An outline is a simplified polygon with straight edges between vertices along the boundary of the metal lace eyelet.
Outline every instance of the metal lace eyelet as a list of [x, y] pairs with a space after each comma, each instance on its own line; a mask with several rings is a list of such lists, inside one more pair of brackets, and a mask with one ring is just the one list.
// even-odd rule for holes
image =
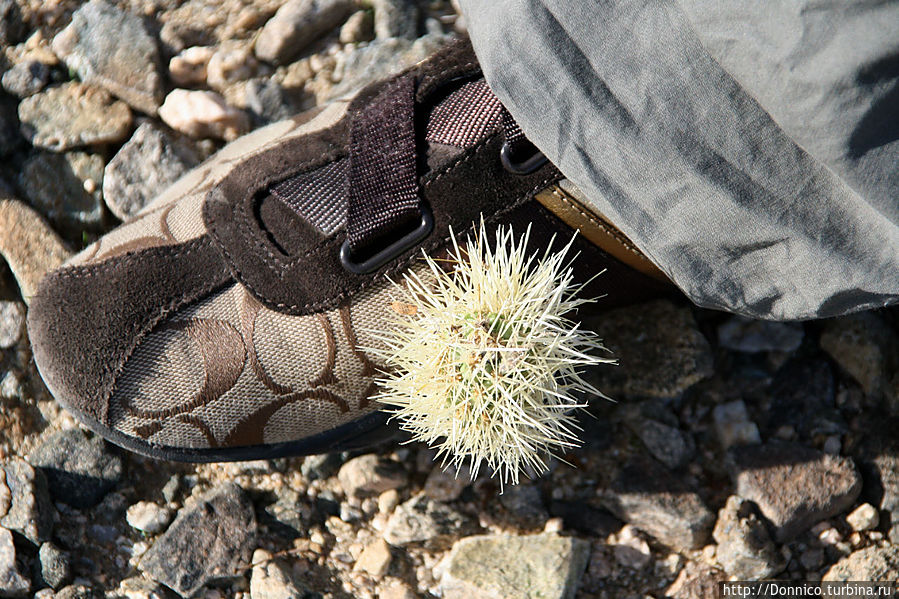
[[533, 173], [545, 164], [548, 160], [544, 154], [538, 150], [531, 156], [525, 160], [521, 161], [515, 161], [512, 157], [512, 152], [508, 142], [504, 142], [500, 152], [501, 161], [505, 169], [511, 173], [518, 175], [527, 175]]
[[415, 229], [376, 253], [362, 262], [356, 262], [352, 257], [352, 251], [347, 238], [341, 246], [339, 254], [341, 265], [348, 271], [355, 274], [367, 274], [375, 271], [388, 262], [414, 246], [429, 235], [434, 229], [434, 217], [429, 207], [422, 202], [419, 206], [421, 217], [420, 223]]

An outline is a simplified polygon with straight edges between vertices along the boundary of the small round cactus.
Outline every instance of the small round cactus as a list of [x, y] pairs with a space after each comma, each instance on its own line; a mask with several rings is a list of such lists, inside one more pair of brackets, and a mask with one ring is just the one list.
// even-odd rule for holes
[[543, 473], [552, 451], [579, 445], [572, 410], [587, 405], [575, 397], [584, 394], [603, 395], [581, 377], [584, 367], [615, 361], [595, 354], [605, 350], [597, 337], [565, 317], [590, 300], [578, 298], [569, 261], [565, 261], [571, 242], [559, 251], [527, 256], [526, 248], [530, 230], [519, 239], [509, 227], [497, 230], [495, 247], [489, 247], [484, 222], [462, 248], [453, 236], [451, 255], [446, 261], [425, 256], [426, 268], [406, 275], [395, 287], [400, 297], [392, 305], [396, 320], [377, 335], [384, 346], [374, 351], [386, 364], [387, 372], [380, 380], [377, 398], [415, 439], [437, 448], [441, 462], [458, 465], [470, 458], [473, 478], [483, 462], [504, 482], [517, 483], [521, 472]]

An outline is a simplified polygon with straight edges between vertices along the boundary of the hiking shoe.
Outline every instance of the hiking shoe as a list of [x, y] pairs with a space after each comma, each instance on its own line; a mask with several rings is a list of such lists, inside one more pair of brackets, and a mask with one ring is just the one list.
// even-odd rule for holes
[[396, 431], [372, 399], [379, 363], [362, 349], [379, 343], [370, 332], [387, 319], [391, 304], [390, 281], [418, 264], [423, 251], [432, 256], [446, 250], [452, 230], [460, 240], [483, 218], [487, 228], [508, 223], [521, 233], [530, 225], [533, 249], [545, 248], [554, 234], [567, 241], [577, 228], [575, 271], [585, 280], [606, 269], [585, 292], [605, 296], [598, 307], [611, 307], [670, 291], [665, 276], [603, 218], [526, 139], [485, 83], [469, 43], [464, 40], [394, 78], [367, 87], [352, 100], [338, 101], [239, 138], [180, 180], [134, 218], [97, 241], [44, 279], [30, 306], [28, 325], [38, 368], [53, 395], [86, 426], [120, 446], [151, 457], [191, 461], [250, 460], [360, 448], [390, 438]]

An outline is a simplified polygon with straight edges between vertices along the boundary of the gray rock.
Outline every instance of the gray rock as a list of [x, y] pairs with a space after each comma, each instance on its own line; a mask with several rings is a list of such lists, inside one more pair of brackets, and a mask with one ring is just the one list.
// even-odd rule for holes
[[0, 47], [9, 47], [21, 42], [28, 30], [23, 20], [19, 6], [16, 0], [0, 0]]
[[550, 599], [573, 599], [581, 576], [586, 567], [590, 551], [588, 542], [578, 539], [559, 536], [551, 533], [525, 536], [501, 535], [468, 537], [455, 543], [448, 557], [448, 563], [439, 583], [445, 599], [492, 599], [499, 597], [510, 599], [523, 599], [535, 597]]
[[103, 177], [103, 198], [114, 215], [123, 220], [130, 219], [160, 193], [200, 161], [200, 157], [189, 142], [148, 120], [140, 124], [132, 136], [106, 166]]
[[367, 454], [352, 459], [343, 464], [338, 473], [338, 478], [343, 489], [347, 496], [369, 493], [380, 493], [389, 489], [401, 488], [407, 484], [407, 475], [401, 464], [393, 460], [383, 459], [375, 454]]
[[653, 456], [669, 468], [676, 469], [686, 464], [693, 456], [695, 452], [695, 444], [692, 438], [686, 433], [675, 427], [650, 419], [635, 421], [629, 421], [629, 426], [640, 438]]
[[449, 536], [463, 536], [473, 530], [474, 524], [469, 518], [445, 504], [433, 501], [423, 494], [419, 494], [398, 506], [387, 522], [384, 531], [384, 539], [393, 546], [401, 546], [416, 542], [426, 542]]
[[0, 501], [0, 526], [19, 533], [36, 545], [49, 540], [53, 527], [54, 509], [50, 501], [46, 480], [43, 473], [33, 467], [21, 458], [13, 457], [0, 464], [0, 498], [7, 497], [7, 501]]
[[272, 18], [265, 24], [256, 40], [255, 49], [256, 56], [262, 60], [278, 64], [288, 62], [297, 56], [312, 42], [341, 24], [356, 8], [356, 3], [352, 0], [290, 0], [281, 6]]
[[17, 562], [16, 550], [11, 532], [4, 528], [0, 528], [0, 596], [7, 597], [17, 597], [26, 595], [30, 589], [31, 583], [27, 576], [22, 573]]
[[731, 474], [736, 486], [736, 494], [757, 504], [762, 513], [774, 526], [776, 539], [781, 542], [792, 539], [818, 522], [847, 510], [856, 500], [861, 490], [861, 479], [852, 460], [823, 453], [795, 443], [770, 442], [766, 444], [746, 446], [732, 449], [730, 453]]
[[285, 89], [276, 82], [269, 79], [255, 79], [247, 82], [245, 89], [245, 106], [261, 124], [265, 124], [290, 118], [301, 112], [304, 106], [296, 97], [295, 93]]
[[48, 542], [42, 544], [38, 553], [38, 558], [35, 562], [35, 582], [37, 586], [46, 586], [57, 589], [68, 583], [72, 577], [71, 563], [68, 555], [52, 543]]
[[50, 68], [45, 64], [35, 60], [25, 60], [15, 65], [2, 76], [2, 87], [9, 93], [20, 98], [24, 98], [35, 94], [43, 90], [48, 84], [50, 80]]
[[92, 0], [73, 13], [71, 24], [53, 38], [52, 49], [86, 83], [103, 87], [136, 109], [154, 116], [164, 97], [157, 41], [149, 32], [140, 18], [103, 0]]
[[25, 307], [21, 302], [0, 300], [0, 349], [8, 349], [16, 345], [21, 340], [24, 329], [25, 319]]
[[127, 136], [131, 126], [132, 114], [127, 104], [114, 100], [106, 91], [77, 82], [71, 82], [52, 87], [19, 102], [18, 113], [24, 135], [35, 146], [59, 152], [83, 146], [88, 146], [119, 142]]
[[340, 454], [334, 453], [315, 455], [305, 457], [300, 467], [301, 474], [309, 481], [325, 479], [329, 478], [337, 473], [343, 463]]
[[884, 547], [872, 546], [854, 552], [840, 560], [827, 571], [823, 577], [823, 582], [870, 581], [894, 581], [899, 580], [899, 546], [890, 546]]
[[540, 489], [532, 484], [507, 485], [499, 497], [500, 502], [512, 515], [530, 525], [542, 524], [549, 516], [541, 495]]
[[455, 501], [472, 482], [470, 470], [466, 467], [460, 470], [451, 465], [445, 468], [435, 467], [429, 474], [425, 482], [423, 490], [428, 497], [436, 501], [446, 502]]
[[277, 492], [277, 500], [272, 504], [265, 506], [262, 516], [264, 522], [275, 532], [281, 536], [292, 539], [301, 536], [306, 536], [310, 525], [315, 514], [312, 506], [306, 498], [293, 489], [282, 489]]
[[739, 316], [733, 316], [718, 326], [718, 340], [721, 346], [731, 350], [750, 353], [771, 351], [790, 352], [795, 351], [801, 345], [804, 334], [803, 326], [798, 323], [790, 323], [754, 320]]
[[648, 459], [636, 459], [623, 467], [609, 488], [597, 491], [601, 503], [617, 517], [631, 524], [665, 544], [682, 551], [697, 549], [705, 544], [716, 517], [706, 506], [699, 496], [682, 478], [673, 476], [668, 470]]
[[171, 521], [173, 515], [172, 510], [149, 501], [141, 501], [129, 507], [126, 514], [126, 520], [131, 527], [143, 532], [150, 534], [156, 534], [163, 531]]
[[121, 459], [107, 451], [103, 440], [98, 437], [88, 438], [80, 429], [70, 429], [53, 433], [31, 452], [27, 459], [33, 465], [41, 469], [46, 476], [51, 495], [57, 500], [77, 508], [87, 508], [96, 505], [120, 480], [123, 469]]
[[240, 575], [249, 562], [255, 544], [256, 524], [253, 506], [242, 489], [234, 483], [226, 483], [199, 498], [195, 504], [180, 510], [175, 520], [144, 555], [137, 565], [144, 573], [186, 597], [192, 596], [207, 583]]
[[844, 370], [859, 383], [866, 394], [877, 397], [884, 393], [887, 387], [887, 374], [896, 372], [899, 365], [899, 342], [891, 328], [880, 315], [873, 312], [865, 312], [826, 321], [825, 329], [820, 338], [820, 345], [834, 360]]
[[418, 36], [418, 24], [420, 17], [418, 3], [413, 0], [372, 0], [371, 4], [374, 9], [374, 31], [377, 39], [400, 38], [415, 40]]
[[680, 396], [688, 387], [713, 374], [713, 358], [709, 344], [697, 327], [689, 308], [675, 305], [664, 299], [615, 310], [587, 322], [586, 326], [597, 333], [619, 362], [618, 367], [603, 367], [591, 372], [599, 389], [611, 396], [665, 398]]
[[716, 555], [718, 561], [727, 573], [739, 580], [755, 580], [770, 578], [779, 573], [786, 567], [786, 562], [771, 539], [765, 523], [758, 515], [752, 503], [731, 495], [720, 512], [712, 535], [718, 544]]
[[53, 222], [64, 227], [96, 229], [102, 225], [103, 213], [101, 188], [104, 172], [103, 158], [98, 155], [81, 152], [70, 152], [63, 154], [41, 152], [31, 157], [24, 163], [20, 177], [20, 184], [33, 205], [44, 215]]

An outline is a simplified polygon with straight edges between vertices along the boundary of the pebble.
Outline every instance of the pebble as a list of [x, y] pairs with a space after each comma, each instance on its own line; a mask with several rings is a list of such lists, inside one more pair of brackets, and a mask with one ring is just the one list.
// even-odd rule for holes
[[199, 138], [211, 137], [231, 141], [250, 129], [249, 117], [242, 111], [227, 105], [223, 97], [213, 91], [176, 89], [169, 93], [159, 111], [160, 118], [168, 125], [174, 129], [192, 137]]
[[25, 36], [27, 29], [22, 17], [21, 10], [16, 0], [0, 0], [0, 47], [8, 47], [17, 44]]
[[651, 454], [668, 468], [675, 469], [682, 467], [691, 460], [695, 452], [695, 443], [691, 437], [676, 427], [651, 419], [640, 419], [642, 420], [628, 422], [629, 426], [640, 438]]
[[62, 154], [39, 152], [24, 162], [20, 178], [21, 187], [33, 205], [52, 222], [64, 228], [97, 230], [103, 223], [103, 200], [100, 188], [104, 175], [104, 163], [101, 155], [75, 151]]
[[634, 306], [613, 310], [587, 322], [586, 326], [595, 331], [619, 361], [619, 366], [612, 368], [600, 368], [588, 373], [594, 376], [597, 387], [612, 397], [647, 397], [660, 399], [678, 397], [688, 388], [713, 373], [713, 359], [710, 345], [698, 328], [690, 309], [664, 300], [658, 300]]
[[728, 577], [719, 570], [700, 562], [688, 561], [675, 580], [665, 592], [664, 597], [672, 599], [706, 599], [719, 596], [719, 583], [726, 581]]
[[390, 489], [385, 491], [378, 496], [377, 504], [379, 513], [386, 514], [390, 514], [399, 505], [400, 499], [399, 492], [395, 489]]
[[431, 471], [426, 480], [424, 486], [424, 493], [430, 498], [436, 501], [445, 502], [449, 502], [458, 499], [464, 490], [472, 483], [470, 470], [464, 466], [461, 471], [457, 470], [453, 465], [446, 468], [436, 467]]
[[50, 68], [45, 64], [35, 60], [26, 60], [15, 65], [2, 76], [2, 87], [9, 93], [20, 98], [31, 96], [43, 90], [50, 81]]
[[286, 89], [276, 82], [266, 78], [249, 80], [244, 87], [244, 105], [253, 115], [259, 123], [265, 124], [290, 118], [301, 112], [305, 106], [297, 98], [295, 93]]
[[423, 494], [419, 494], [398, 506], [386, 523], [384, 530], [384, 538], [390, 545], [401, 546], [411, 543], [431, 541], [446, 536], [461, 536], [474, 529], [474, 524], [469, 517], [444, 504], [432, 500]]
[[366, 10], [359, 10], [352, 14], [341, 27], [339, 35], [339, 41], [344, 44], [358, 43], [371, 40], [374, 34], [374, 24], [371, 12]]
[[0, 300], [0, 349], [8, 349], [13, 347], [21, 341], [25, 326], [25, 306], [21, 302], [13, 301]]
[[365, 546], [354, 566], [354, 570], [363, 571], [374, 577], [378, 578], [383, 576], [388, 572], [392, 558], [390, 546], [382, 539], [378, 539]]
[[378, 599], [416, 599], [418, 596], [407, 584], [397, 579], [391, 579], [386, 581], [378, 587], [377, 592]]
[[634, 527], [626, 524], [617, 534], [611, 536], [608, 542], [612, 549], [613, 555], [618, 564], [632, 570], [643, 570], [652, 562], [652, 555], [648, 543], [642, 538]]
[[408, 477], [400, 462], [382, 458], [375, 454], [366, 454], [352, 459], [343, 464], [338, 473], [338, 479], [343, 490], [348, 497], [367, 493], [380, 493], [389, 489], [396, 489], [406, 486]]
[[447, 565], [440, 579], [439, 587], [444, 599], [493, 599], [497, 597], [520, 599], [539, 597], [550, 599], [568, 599], [574, 597], [580, 578], [586, 567], [590, 551], [587, 541], [553, 534], [469, 536], [456, 542], [447, 557]]
[[371, 4], [374, 10], [374, 31], [377, 39], [400, 38], [415, 40], [418, 36], [418, 24], [420, 15], [417, 3], [409, 0], [372, 0]]
[[784, 352], [793, 352], [801, 345], [804, 335], [803, 326], [798, 323], [790, 323], [754, 320], [739, 316], [732, 316], [718, 327], [718, 341], [721, 346], [731, 350], [750, 353], [773, 351]]
[[899, 546], [892, 545], [885, 547], [873, 546], [856, 551], [841, 559], [827, 571], [822, 580], [826, 582], [865, 581], [899, 581]]
[[806, 571], [810, 572], [818, 570], [824, 562], [825, 557], [823, 549], [819, 548], [810, 548], [802, 553], [799, 558], [799, 562]]
[[71, 254], [59, 237], [31, 207], [16, 199], [5, 197], [0, 192], [0, 252], [13, 273], [17, 282], [23, 298], [27, 304], [36, 292], [39, 283], [44, 274], [59, 267]]
[[175, 520], [142, 557], [138, 566], [145, 574], [185, 596], [192, 596], [208, 582], [239, 575], [251, 557], [256, 535], [256, 522], [252, 503], [241, 488], [233, 483], [225, 483], [198, 498], [195, 504], [181, 509]]
[[249, 594], [251, 599], [291, 599], [305, 596], [305, 589], [294, 580], [286, 566], [281, 560], [274, 560], [271, 553], [261, 549], [256, 549], [252, 556], [253, 567], [250, 579]]
[[81, 430], [74, 428], [55, 432], [46, 437], [42, 441], [27, 457], [29, 463], [42, 470], [47, 478], [49, 490], [54, 499], [80, 509], [89, 508], [99, 503], [103, 498], [118, 482], [122, 476], [123, 470], [122, 461], [118, 456], [108, 452], [104, 440], [99, 437], [88, 438]]
[[31, 582], [27, 576], [20, 571], [17, 561], [17, 553], [13, 541], [12, 533], [8, 529], [0, 527], [0, 595], [7, 597], [17, 597], [26, 595], [31, 587]]
[[52, 532], [55, 511], [51, 503], [46, 479], [42, 472], [34, 468], [24, 460], [18, 457], [13, 457], [0, 463], [0, 526], [18, 533], [36, 545], [49, 540]]
[[601, 503], [617, 517], [635, 526], [665, 544], [677, 550], [686, 551], [699, 548], [705, 544], [715, 520], [714, 514], [709, 510], [696, 492], [680, 477], [676, 477], [663, 467], [647, 459], [638, 458], [625, 465], [609, 488], [597, 490]]
[[[0, 397], [7, 399], [21, 399], [24, 390], [21, 378], [14, 371], [7, 371], [0, 380]], [[0, 487], [0, 493], [2, 493], [2, 487]]]
[[160, 506], [153, 502], [145, 501], [141, 501], [129, 507], [126, 514], [126, 520], [131, 527], [137, 530], [150, 534], [156, 534], [162, 532], [168, 525], [171, 521], [173, 514], [172, 510], [167, 507]]
[[773, 577], [783, 571], [787, 563], [771, 539], [764, 521], [757, 513], [753, 504], [736, 496], [730, 496], [725, 505], [719, 512], [717, 522], [713, 531], [713, 537], [718, 544], [716, 552], [717, 560], [727, 573], [739, 580], [758, 580]]
[[210, 60], [215, 52], [215, 48], [207, 46], [195, 46], [185, 49], [171, 59], [169, 63], [169, 75], [173, 83], [179, 87], [193, 87], [205, 84], [207, 77], [207, 68]]
[[125, 139], [130, 130], [132, 119], [131, 111], [125, 103], [115, 100], [105, 91], [77, 82], [69, 82], [58, 86], [51, 87], [39, 93], [24, 99], [19, 104], [18, 113], [25, 136], [34, 146], [58, 152], [80, 147], [114, 143]]
[[104, 599], [105, 595], [101, 592], [91, 587], [81, 584], [76, 584], [65, 587], [57, 592], [54, 597], [54, 599]]
[[169, 599], [172, 593], [158, 583], [141, 576], [137, 576], [122, 580], [118, 587], [116, 597], [120, 596], [126, 599]]
[[105, 0], [91, 0], [73, 13], [71, 23], [53, 38], [52, 50], [87, 84], [102, 87], [123, 100], [135, 109], [154, 116], [164, 96], [157, 40], [148, 31], [140, 17], [119, 8]]
[[224, 44], [217, 48], [208, 61], [206, 81], [208, 85], [214, 89], [221, 91], [233, 83], [247, 80], [255, 76], [260, 67], [249, 46], [245, 44], [232, 43]]
[[855, 502], [861, 490], [861, 479], [851, 459], [826, 454], [796, 443], [771, 442], [766, 444], [740, 447], [730, 450], [731, 475], [735, 483], [737, 495], [755, 502], [774, 528], [776, 540], [781, 542], [790, 540], [819, 522], [846, 510]]
[[715, 406], [712, 414], [717, 437], [723, 449], [727, 450], [732, 447], [743, 445], [756, 444], [761, 442], [760, 434], [757, 425], [749, 418], [746, 406], [742, 399]]
[[851, 512], [846, 518], [847, 523], [856, 531], [866, 531], [874, 529], [879, 525], [880, 519], [878, 510], [872, 505], [868, 503], [864, 503]]
[[337, 453], [324, 454], [314, 455], [305, 457], [300, 467], [300, 472], [306, 480], [310, 481], [327, 479], [337, 473], [343, 463], [341, 455]]
[[825, 328], [820, 337], [820, 345], [833, 359], [844, 370], [857, 381], [868, 396], [878, 396], [884, 393], [887, 387], [886, 373], [891, 372], [891, 362], [899, 353], [899, 342], [891, 331], [891, 327], [879, 315], [872, 312], [865, 312], [826, 321]]
[[48, 586], [57, 590], [72, 580], [72, 567], [69, 555], [52, 543], [48, 542], [41, 545], [38, 554], [38, 559], [35, 563], [35, 583], [39, 586]]
[[106, 167], [103, 176], [103, 199], [114, 215], [124, 221], [133, 217], [154, 198], [201, 161], [199, 155], [189, 143], [160, 126], [148, 120], [140, 124], [132, 136], [115, 155]]
[[260, 60], [277, 64], [287, 63], [300, 54], [309, 44], [341, 24], [353, 11], [357, 4], [351, 0], [288, 0], [263, 27], [256, 40], [255, 53]]

